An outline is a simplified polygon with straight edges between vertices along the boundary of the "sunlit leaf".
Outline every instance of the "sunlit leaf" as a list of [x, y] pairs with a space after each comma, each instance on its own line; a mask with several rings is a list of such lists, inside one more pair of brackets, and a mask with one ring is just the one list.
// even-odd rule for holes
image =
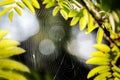
[[8, 16], [9, 16], [9, 19], [12, 23], [14, 12], [14, 11], [11, 11]]
[[79, 19], [80, 19], [79, 16], [74, 16], [76, 17], [73, 17], [71, 22], [70, 25], [73, 26], [78, 23]]
[[6, 71], [0, 70], [0, 77], [4, 78], [8, 80], [26, 80], [28, 79], [24, 76], [18, 73], [10, 71]]
[[61, 9], [60, 12], [61, 14], [64, 18], [66, 21], [68, 18], [68, 13], [63, 9]]
[[37, 0], [30, 0], [32, 4], [34, 7], [39, 9], [40, 7], [40, 5]]
[[9, 31], [8, 30], [4, 30], [0, 29], [0, 40], [4, 38], [4, 36], [6, 36], [7, 35]]
[[87, 77], [88, 79], [96, 75], [102, 71], [104, 71], [109, 72], [110, 70], [110, 66], [106, 66], [102, 65], [104, 66], [98, 66], [94, 68], [88, 73]]
[[21, 16], [22, 16], [22, 12], [19, 7], [14, 7], [14, 10]]
[[85, 29], [88, 23], [88, 13], [86, 9], [83, 10], [83, 15], [80, 19], [79, 26], [80, 26], [80, 30], [81, 30]]
[[79, 13], [75, 10], [73, 10], [69, 12], [68, 17], [74, 17]]
[[3, 0], [1, 1], [0, 2], [0, 6], [2, 6], [10, 4], [15, 3], [15, 0]]
[[98, 24], [94, 21], [93, 17], [89, 14], [88, 27], [86, 33], [87, 34], [88, 34], [98, 27]]
[[61, 7], [57, 6], [53, 9], [53, 14], [52, 12], [53, 16], [56, 16], [59, 11], [60, 11], [60, 8]]
[[31, 4], [29, 0], [22, 0], [23, 2], [29, 9], [33, 14], [35, 14], [35, 10], [33, 6]]
[[19, 62], [13, 60], [7, 59], [4, 59], [0, 60], [0, 69], [5, 69], [12, 70], [16, 70], [24, 72], [29, 72], [31, 71], [27, 68], [29, 67], [27, 67], [23, 64]]
[[110, 51], [110, 47], [108, 45], [104, 44], [95, 44], [94, 47], [95, 48], [101, 51], [105, 52], [109, 52]]
[[0, 16], [2, 16], [7, 13], [7, 12], [13, 8], [14, 7], [9, 6], [11, 7], [4, 8], [1, 12], [0, 10]]
[[102, 28], [99, 28], [97, 34], [97, 42], [98, 44], [102, 43], [102, 39], [103, 39], [104, 32]]
[[0, 58], [4, 58], [11, 57], [11, 56], [21, 54], [25, 52], [25, 50], [21, 48], [17, 47], [7, 47], [9, 48], [0, 49]]
[[25, 8], [25, 6], [22, 2], [18, 1], [20, 2], [16, 2], [17, 5], [23, 9]]
[[49, 2], [51, 3], [46, 4], [45, 8], [49, 8], [55, 6], [55, 3], [53, 2]]

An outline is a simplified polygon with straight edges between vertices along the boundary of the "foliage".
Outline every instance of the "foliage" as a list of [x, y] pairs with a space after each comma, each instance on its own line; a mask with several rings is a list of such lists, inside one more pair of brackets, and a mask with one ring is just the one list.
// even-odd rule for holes
[[26, 80], [28, 79], [24, 77], [20, 72], [27, 72], [29, 73], [30, 71], [26, 66], [21, 63], [14, 60], [9, 59], [9, 57], [14, 56], [12, 55], [17, 55], [21, 54], [25, 52], [25, 50], [19, 47], [16, 46], [20, 45], [20, 43], [14, 40], [4, 38], [6, 37], [4, 36], [8, 34], [8, 31], [6, 30], [0, 30], [0, 79], [3, 78], [9, 80]]
[[[93, 30], [98, 29], [97, 34], [97, 39], [96, 37], [97, 44], [94, 45], [94, 48], [98, 50], [98, 51], [91, 53], [92, 58], [86, 61], [87, 64], [93, 64], [98, 65], [98, 66], [94, 68], [89, 72], [87, 77], [88, 79], [92, 77], [94, 77], [94, 80], [119, 80], [120, 78], [120, 65], [118, 64], [117, 64], [120, 58], [120, 48], [119, 50], [120, 44], [120, 22], [119, 18], [120, 12], [119, 7], [118, 9], [117, 5], [115, 9], [110, 6], [112, 6], [112, 2], [110, 2], [114, 0], [109, 1], [101, 0], [43, 0], [43, 3], [47, 9], [48, 8], [54, 7], [53, 12], [53, 16], [56, 16], [59, 11], [65, 20], [71, 19], [70, 25], [73, 26], [79, 23], [80, 30], [82, 30], [86, 29], [86, 34], [88, 34], [92, 32]], [[37, 1], [37, 0], [2, 0], [4, 1], [0, 2], [0, 6], [5, 6], [5, 8], [0, 12], [0, 16], [1, 16], [7, 12], [9, 12], [9, 18], [12, 22], [12, 17], [15, 10], [20, 16], [22, 14], [21, 9], [24, 9], [24, 5], [26, 5], [29, 10], [33, 13], [35, 13], [33, 6], [37, 8], [41, 8], [40, 7]], [[103, 36], [109, 43], [109, 45], [105, 44], [102, 43]], [[11, 46], [9, 45], [7, 44], [7, 46]], [[18, 43], [14, 44], [17, 45], [17, 44]], [[2, 73], [5, 74], [7, 73]], [[4, 41], [3, 42], [4, 44]], [[12, 54], [12, 51], [11, 52]]]
[[[119, 18], [119, 10], [118, 8], [114, 9], [110, 8], [112, 6], [110, 2], [109, 4], [109, 1], [99, 0], [62, 0], [43, 0], [43, 4], [46, 4], [46, 8], [49, 8], [54, 7], [53, 12], [53, 16], [56, 16], [59, 11], [65, 20], [71, 19], [70, 25], [73, 26], [79, 23], [80, 30], [82, 30], [86, 29], [86, 34], [88, 34], [92, 32], [93, 30], [98, 29], [97, 34], [97, 39], [96, 37], [97, 45], [96, 43], [93, 47], [98, 50], [98, 51], [91, 53], [92, 58], [91, 58], [85, 62], [88, 64], [93, 64], [98, 65], [98, 66], [94, 68], [89, 72], [87, 77], [88, 79], [92, 77], [94, 77], [94, 80], [120, 80], [120, 65], [118, 64], [117, 63], [120, 57], [120, 48], [119, 50], [120, 44], [120, 32], [119, 23], [120, 25]], [[110, 45], [104, 44], [102, 43], [103, 37], [108, 41]]]
[[0, 1], [0, 6], [4, 7], [5, 8], [1, 11], [0, 12], [0, 16], [2, 16], [6, 13], [8, 12], [9, 14], [8, 15], [11, 22], [13, 19], [14, 12], [17, 12], [21, 17], [22, 13], [22, 9], [25, 9], [25, 5], [34, 15], [35, 13], [35, 11], [34, 6], [36, 8], [40, 8], [40, 6], [37, 0], [4, 0]]

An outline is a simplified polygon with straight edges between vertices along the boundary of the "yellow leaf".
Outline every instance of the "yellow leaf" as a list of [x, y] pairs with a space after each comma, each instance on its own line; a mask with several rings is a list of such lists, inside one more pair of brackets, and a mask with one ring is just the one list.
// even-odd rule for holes
[[14, 10], [21, 16], [22, 16], [22, 12], [19, 7], [14, 7]]
[[103, 36], [104, 34], [104, 30], [101, 28], [99, 28], [97, 34], [97, 42], [98, 44], [102, 43]]
[[68, 18], [68, 13], [63, 9], [61, 9], [60, 12], [61, 14], [64, 18], [66, 21]]
[[110, 52], [110, 47], [108, 45], [104, 44], [95, 44], [94, 47], [95, 48], [98, 50], [105, 52]]
[[9, 19], [12, 23], [14, 11], [11, 11], [8, 16], [9, 16]]
[[53, 2], [49, 2], [51, 3], [46, 4], [45, 8], [49, 8], [55, 6], [55, 3]]
[[102, 57], [94, 57], [89, 59], [85, 62], [88, 64], [103, 65], [109, 65], [110, 63], [110, 59]]
[[8, 30], [4, 30], [0, 29], [0, 40], [4, 38], [4, 36], [6, 36], [7, 35], [9, 31]]
[[45, 0], [41, 3], [44, 4], [46, 4], [52, 1], [50, 0]]
[[31, 4], [29, 0], [22, 0], [22, 1], [28, 8], [33, 14], [35, 14], [35, 10], [33, 6]]
[[4, 1], [0, 1], [0, 6], [2, 6], [15, 3], [15, 0], [2, 0]]
[[0, 10], [0, 16], [2, 16], [14, 7], [9, 6], [11, 7], [4, 8], [1, 12]]
[[53, 16], [56, 16], [60, 9], [60, 8], [61, 7], [57, 6], [53, 9], [53, 14], [52, 12]]
[[87, 34], [88, 34], [98, 27], [98, 24], [94, 21], [93, 17], [89, 14], [88, 18], [89, 17], [88, 23], [88, 27], [86, 33]]
[[20, 2], [16, 2], [17, 5], [23, 9], [25, 8], [25, 6], [22, 2], [18, 1]]
[[70, 25], [73, 26], [78, 23], [79, 19], [80, 19], [79, 16], [76, 16], [75, 18], [74, 16], [71, 22]]
[[83, 10], [83, 15], [80, 19], [79, 26], [80, 26], [80, 30], [81, 30], [85, 29], [88, 23], [88, 14], [86, 9]]
[[6, 71], [0, 70], [0, 77], [3, 78], [7, 79], [8, 80], [28, 80], [26, 77], [21, 74], [20, 74], [16, 72], [10, 71]]
[[40, 7], [40, 6], [37, 0], [30, 0], [34, 7], [39, 9]]
[[24, 53], [25, 51], [25, 50], [19, 47], [7, 47], [9, 48], [0, 49], [0, 58], [5, 58], [10, 57], [14, 55], [18, 55]]
[[20, 45], [21, 44], [17, 41], [9, 39], [2, 39], [4, 40], [0, 40], [0, 47], [1, 49], [4, 48], [16, 46]]
[[29, 72], [31, 71], [27, 68], [29, 67], [27, 67], [23, 64], [19, 62], [13, 60], [7, 59], [4, 59], [0, 60], [0, 69], [5, 69], [12, 70], [16, 70], [24, 72]]
[[74, 17], [79, 13], [75, 10], [73, 10], [69, 12], [68, 17]]
[[104, 71], [109, 72], [110, 68], [110, 66], [106, 66], [102, 65], [103, 66], [98, 66], [94, 68], [91, 70], [90, 71], [87, 76], [88, 79], [96, 75], [101, 71]]

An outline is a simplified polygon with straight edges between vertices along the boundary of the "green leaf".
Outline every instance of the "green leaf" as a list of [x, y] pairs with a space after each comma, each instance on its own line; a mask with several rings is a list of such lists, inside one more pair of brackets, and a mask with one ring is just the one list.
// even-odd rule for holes
[[46, 4], [51, 2], [51, 0], [45, 0], [41, 3], [44, 4]]
[[95, 48], [98, 50], [105, 52], [110, 52], [110, 47], [108, 45], [104, 44], [95, 44], [94, 47]]
[[57, 6], [53, 9], [53, 14], [52, 12], [53, 16], [56, 16], [59, 11], [60, 11], [60, 8], [61, 7]]
[[[90, 71], [88, 74], [87, 78], [89, 79], [90, 78], [96, 75], [102, 71], [103, 71], [109, 72], [110, 70], [110, 66], [106, 66], [102, 65], [104, 66], [98, 66], [94, 68], [91, 70]], [[102, 72], [102, 73], [103, 73], [104, 72]]]
[[10, 71], [6, 71], [0, 70], [0, 77], [4, 78], [8, 80], [27, 80], [27, 78], [20, 74], [15, 72]]
[[78, 23], [79, 19], [80, 19], [79, 16], [74, 16], [76, 17], [73, 17], [71, 22], [70, 25], [73, 26]]
[[10, 47], [6, 48], [0, 49], [0, 58], [4, 58], [11, 57], [11, 56], [21, 54], [25, 52], [25, 50], [21, 48], [17, 47]]
[[46, 4], [45, 8], [50, 8], [56, 5], [55, 2], [51, 2], [47, 4]]
[[98, 25], [94, 20], [93, 18], [89, 13], [89, 17], [88, 28], [86, 32], [86, 34], [88, 34], [98, 27]]
[[86, 9], [84, 9], [82, 14], [84, 15], [80, 18], [79, 27], [80, 25], [80, 30], [81, 30], [85, 29], [88, 23], [88, 13]]
[[69, 12], [68, 17], [74, 17], [79, 13], [75, 10], [73, 10]]
[[1, 60], [0, 61], [0, 69], [14, 70], [16, 70], [24, 72], [29, 72], [31, 71], [27, 68], [29, 67], [27, 67], [23, 64], [19, 62], [13, 60], [7, 59], [3, 59]]
[[104, 30], [101, 28], [99, 28], [97, 34], [97, 42], [98, 44], [102, 43], [103, 36], [104, 34]]
[[61, 9], [60, 12], [64, 19], [67, 20], [68, 18], [68, 14], [66, 10], [65, 9]]

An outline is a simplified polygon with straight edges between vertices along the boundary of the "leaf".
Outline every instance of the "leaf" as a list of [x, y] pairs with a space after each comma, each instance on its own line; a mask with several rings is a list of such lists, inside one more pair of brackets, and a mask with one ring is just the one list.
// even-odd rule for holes
[[20, 2], [16, 2], [17, 5], [23, 9], [25, 8], [25, 6], [22, 2], [18, 1]]
[[10, 71], [6, 71], [0, 70], [0, 77], [4, 78], [8, 80], [27, 80], [27, 78], [20, 74], [15, 72]]
[[104, 30], [101, 28], [99, 28], [97, 34], [97, 42], [98, 44], [102, 43], [103, 36], [104, 34]]
[[28, 8], [33, 14], [35, 14], [35, 10], [29, 1], [30, 0], [22, 0], [22, 1]]
[[21, 48], [17, 47], [7, 47], [9, 48], [0, 49], [0, 58], [4, 58], [11, 57], [11, 56], [21, 54], [25, 52], [25, 50]]
[[85, 29], [88, 23], [88, 13], [86, 9], [84, 9], [82, 14], [84, 15], [80, 18], [79, 27], [80, 25], [80, 30], [81, 30]]
[[79, 13], [75, 10], [71, 10], [68, 15], [68, 17], [74, 17]]
[[73, 26], [78, 23], [79, 19], [80, 19], [79, 16], [74, 16], [76, 17], [73, 17], [71, 22], [70, 25]]
[[9, 47], [17, 46], [21, 44], [17, 41], [9, 39], [2, 39], [4, 40], [0, 40], [0, 47], [1, 49]]
[[7, 13], [7, 12], [13, 8], [14, 7], [8, 6], [10, 7], [5, 8], [1, 11], [0, 12], [0, 16], [2, 16]]
[[88, 27], [86, 33], [87, 34], [88, 34], [98, 27], [98, 25], [94, 20], [90, 14], [89, 14]]
[[9, 16], [9, 19], [12, 23], [14, 12], [14, 11], [11, 11], [8, 16]]
[[116, 72], [113, 72], [113, 76], [119, 78], [119, 80], [120, 80], [120, 74]]
[[99, 73], [101, 72], [99, 71], [104, 71], [105, 69], [106, 72], [110, 71], [110, 66], [106, 66], [102, 65], [104, 66], [99, 66], [94, 68], [91, 70], [90, 71], [88, 74], [87, 78], [89, 79], [90, 78], [98, 74]]
[[98, 52], [94, 52], [90, 54], [92, 57], [99, 57], [110, 58], [110, 54], [101, 52], [102, 51], [96, 51]]
[[95, 44], [94, 47], [95, 48], [98, 50], [105, 52], [110, 52], [110, 49], [108, 45], [104, 44]]
[[19, 7], [14, 7], [14, 10], [21, 16], [22, 16], [22, 12]]
[[50, 8], [56, 5], [55, 4], [54, 2], [49, 2], [51, 3], [46, 4], [45, 8]]
[[7, 59], [3, 59], [1, 60], [0, 61], [0, 69], [14, 70], [16, 70], [24, 72], [29, 72], [31, 71], [27, 68], [29, 67], [27, 67], [23, 64], [19, 62], [13, 60]]
[[7, 35], [9, 31], [8, 30], [4, 30], [0, 29], [0, 40], [4, 38], [4, 36], [6, 36]]
[[41, 3], [44, 4], [46, 4], [51, 2], [51, 0], [45, 0]]
[[94, 57], [89, 59], [85, 62], [88, 64], [92, 64], [105, 65], [109, 65], [110, 63], [109, 64], [110, 60], [110, 59], [105, 58], [101, 57]]
[[40, 7], [40, 6], [37, 0], [30, 0], [32, 4], [34, 7], [39, 9]]
[[112, 77], [112, 76], [111, 72], [106, 72], [104, 73], [99, 75], [94, 78], [94, 80], [108, 80], [106, 79]]
[[112, 70], [119, 73], [120, 75], [120, 68], [115, 65], [112, 67]]
[[0, 6], [2, 6], [15, 3], [15, 0], [2, 0], [4, 1], [0, 1]]
[[68, 18], [68, 13], [63, 9], [61, 9], [60, 12], [64, 19], [67, 20]]
[[53, 16], [56, 16], [59, 11], [60, 11], [60, 8], [61, 7], [57, 6], [53, 9], [53, 14], [52, 12]]

